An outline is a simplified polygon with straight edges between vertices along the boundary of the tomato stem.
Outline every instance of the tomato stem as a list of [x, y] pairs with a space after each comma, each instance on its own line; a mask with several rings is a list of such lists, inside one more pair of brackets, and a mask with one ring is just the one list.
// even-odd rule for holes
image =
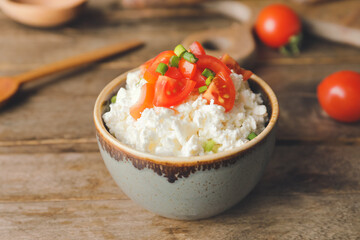
[[299, 33], [299, 34], [291, 36], [289, 39], [289, 43], [279, 48], [279, 51], [283, 54], [288, 56], [293, 55], [291, 56], [300, 54], [300, 48], [302, 43], [302, 39], [303, 39], [302, 33]]

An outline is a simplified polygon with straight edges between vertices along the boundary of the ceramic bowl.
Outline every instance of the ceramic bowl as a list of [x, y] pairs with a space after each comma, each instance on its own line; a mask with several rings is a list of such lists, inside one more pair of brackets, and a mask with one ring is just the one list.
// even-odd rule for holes
[[227, 151], [209, 155], [189, 157], [170, 157], [158, 156], [138, 151], [120, 142], [109, 133], [102, 119], [103, 112], [107, 111], [110, 99], [126, 82], [126, 72], [109, 83], [102, 91], [96, 101], [94, 109], [94, 118], [97, 139], [101, 155], [107, 168], [115, 181], [125, 194], [135, 202], [147, 209], [162, 216], [175, 219], [192, 220], [206, 218], [216, 215], [232, 207], [245, 197], [254, 187], [261, 177], [273, 150], [275, 143], [275, 130], [279, 112], [278, 101], [272, 89], [261, 79], [254, 74], [248, 81], [253, 91], [261, 93], [268, 110], [269, 120], [265, 129], [254, 139], [239, 147]]
[[35, 27], [53, 27], [61, 25], [71, 20], [76, 17], [85, 4], [87, 0], [0, 0], [0, 6], [4, 13], [11, 18], [16, 21], [23, 24]]

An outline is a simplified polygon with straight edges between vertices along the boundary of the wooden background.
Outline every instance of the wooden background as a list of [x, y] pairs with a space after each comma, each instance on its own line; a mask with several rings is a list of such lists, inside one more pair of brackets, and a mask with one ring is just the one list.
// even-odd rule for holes
[[[146, 211], [129, 200], [115, 184], [105, 167], [97, 148], [92, 117], [93, 104], [99, 92], [111, 80], [125, 71], [137, 66], [161, 51], [172, 48], [189, 34], [199, 30], [229, 26], [233, 20], [222, 16], [210, 14], [195, 8], [160, 9], [149, 11], [122, 10], [116, 0], [90, 1], [86, 12], [76, 21], [58, 29], [43, 30], [26, 27], [9, 20], [0, 12], [0, 75], [13, 75], [67, 57], [113, 43], [135, 38], [143, 39], [146, 43], [145, 47], [126, 55], [116, 57], [92, 66], [65, 73], [27, 84], [11, 102], [0, 110], [0, 239], [241, 239], [360, 239], [360, 124], [341, 124], [330, 119], [321, 111], [316, 98], [316, 87], [325, 76], [336, 71], [346, 69], [360, 71], [360, 49], [308, 36], [302, 54], [296, 58], [282, 56], [275, 51], [258, 44], [257, 60], [251, 69], [268, 82], [278, 96], [281, 111], [276, 150], [261, 181], [248, 197], [232, 209], [214, 218], [192, 222], [169, 220]], [[269, 1], [255, 1], [259, 8]]]

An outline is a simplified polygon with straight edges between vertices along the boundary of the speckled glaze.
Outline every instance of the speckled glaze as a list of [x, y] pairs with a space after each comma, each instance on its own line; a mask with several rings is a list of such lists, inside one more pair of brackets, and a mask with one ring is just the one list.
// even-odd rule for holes
[[234, 206], [252, 190], [261, 177], [273, 150], [275, 143], [275, 130], [279, 112], [278, 102], [275, 95], [269, 86], [261, 79], [255, 75], [248, 81], [253, 91], [261, 93], [268, 110], [270, 118], [265, 130], [255, 138], [242, 146], [231, 150], [210, 155], [186, 158], [182, 157], [162, 157], [137, 151], [120, 142], [109, 133], [103, 123], [102, 116], [106, 110], [110, 99], [125, 82], [127, 72], [108, 84], [100, 94], [95, 104], [94, 117], [97, 138], [101, 155], [110, 173], [123, 192], [134, 201], [148, 210], [165, 217], [184, 220], [192, 220], [206, 218], [216, 215]]

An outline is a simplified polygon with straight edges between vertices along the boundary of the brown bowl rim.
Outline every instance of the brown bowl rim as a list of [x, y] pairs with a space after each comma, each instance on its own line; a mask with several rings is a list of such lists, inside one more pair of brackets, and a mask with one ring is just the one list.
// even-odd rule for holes
[[275, 94], [268, 84], [254, 73], [251, 77], [251, 80], [256, 82], [262, 89], [267, 96], [269, 100], [271, 108], [271, 115], [268, 123], [264, 130], [256, 137], [252, 140], [238, 147], [222, 152], [207, 155], [186, 157], [164, 156], [158, 156], [153, 154], [142, 152], [122, 143], [109, 133], [104, 124], [102, 117], [102, 107], [126, 80], [127, 73], [138, 70], [138, 68], [135, 68], [120, 75], [114, 79], [103, 88], [96, 100], [93, 114], [95, 126], [98, 134], [100, 134], [110, 144], [118, 150], [124, 152], [133, 157], [157, 164], [172, 166], [190, 166], [207, 164], [211, 164], [217, 162], [227, 160], [235, 156], [237, 156], [250, 150], [261, 143], [270, 133], [276, 125], [279, 115], [279, 108], [278, 101]]

